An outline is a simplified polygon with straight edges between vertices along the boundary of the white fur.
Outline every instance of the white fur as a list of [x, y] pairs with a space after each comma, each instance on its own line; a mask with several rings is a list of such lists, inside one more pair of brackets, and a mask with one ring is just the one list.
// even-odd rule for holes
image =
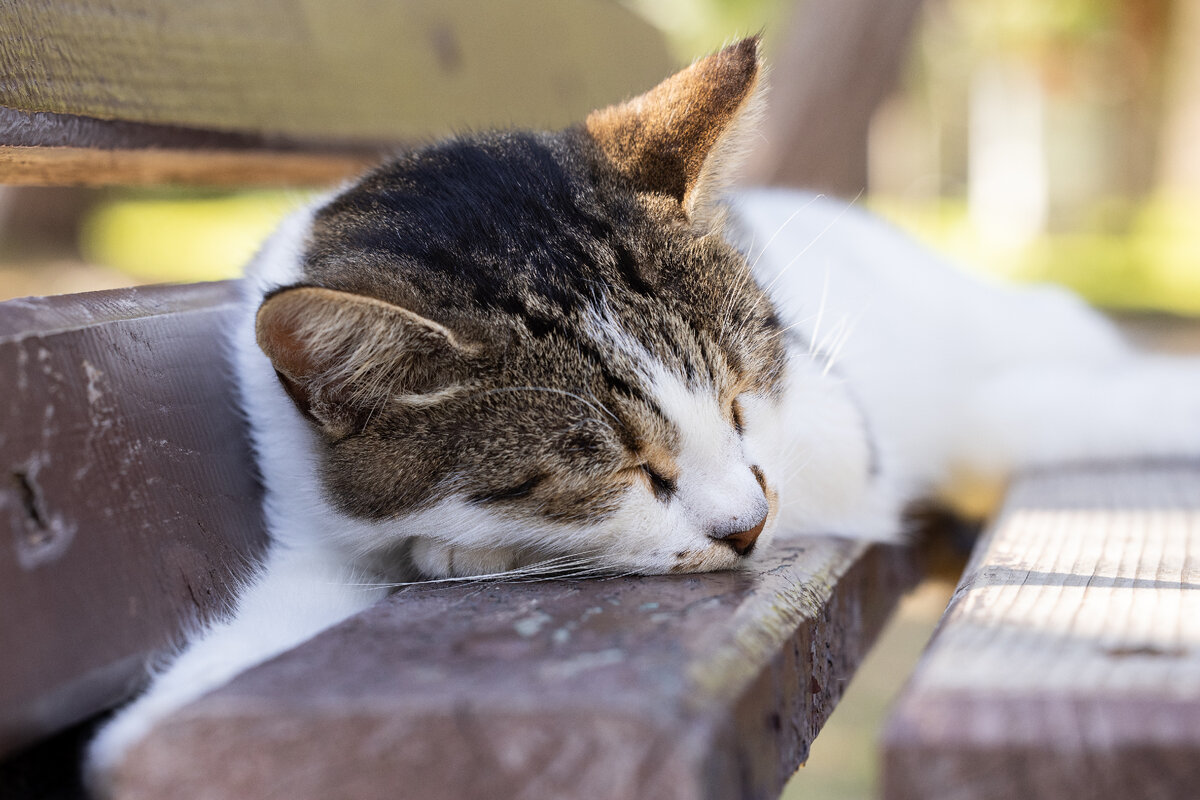
[[783, 403], [752, 395], [741, 398], [746, 434], [739, 438], [710, 396], [687, 387], [601, 314], [592, 325], [597, 342], [636, 355], [662, 408], [682, 432], [677, 497], [665, 503], [639, 482], [628, 490], [616, 515], [585, 526], [519, 523], [456, 497], [402, 520], [374, 525], [347, 518], [326, 503], [318, 478], [315, 434], [283, 391], [254, 338], [254, 312], [265, 292], [300, 280], [298, 254], [311, 220], [311, 210], [295, 214], [269, 241], [247, 275], [247, 313], [234, 338], [234, 359], [266, 489], [265, 512], [273, 543], [260, 577], [241, 594], [235, 614], [192, 641], [141, 697], [102, 731], [89, 752], [89, 772], [94, 787], [105, 793], [123, 757], [164, 716], [251, 666], [273, 656], [376, 601], [384, 592], [360, 566], [368, 555], [417, 535], [411, 554], [418, 565], [432, 574], [493, 573], [539, 561], [578, 568], [659, 572], [677, 567], [682, 552], [692, 569], [734, 567], [739, 557], [708, 535], [716, 526], [752, 524], [764, 497], [749, 467], [759, 465], [781, 499], [770, 525], [790, 534], [818, 532], [886, 538], [896, 536], [902, 503], [929, 493], [970, 505], [967, 489], [996, 486], [1020, 467], [1065, 460], [1196, 453], [1200, 448], [1200, 363], [1134, 355], [1099, 316], [1062, 291], [987, 285], [955, 271], [906, 238], [846, 204], [788, 192], [743, 193], [734, 206], [756, 274], [802, 341], [790, 345]]
[[[863, 484], [867, 509], [893, 509], [885, 518], [858, 520], [847, 532], [877, 528], [895, 531], [894, 510], [898, 501], [931, 494], [971, 512], [987, 511], [978, 498], [992, 498], [1014, 470], [1049, 463], [1104, 458], [1189, 455], [1200, 452], [1200, 362], [1190, 359], [1152, 358], [1133, 352], [1105, 319], [1062, 288], [994, 285], [959, 272], [897, 231], [845, 203], [787, 191], [758, 190], [741, 194], [735, 205], [756, 275], [776, 300], [785, 319], [812, 343], [817, 357], [836, 359], [827, 375], [843, 385], [875, 437], [886, 481]], [[793, 497], [804, 494], [808, 480], [820, 480], [828, 464], [844, 463], [830, 497], [855, 484], [847, 456], [853, 445], [852, 409], [837, 410], [836, 394], [823, 394], [809, 362], [807, 379], [793, 387], [785, 433], [804, 438], [788, 446], [794, 451], [815, 448], [811, 464], [783, 489]], [[807, 421], [814, 403], [842, 420], [827, 429]], [[810, 521], [821, 503], [813, 497], [801, 506]], [[807, 363], [806, 353], [794, 353], [793, 367]]]

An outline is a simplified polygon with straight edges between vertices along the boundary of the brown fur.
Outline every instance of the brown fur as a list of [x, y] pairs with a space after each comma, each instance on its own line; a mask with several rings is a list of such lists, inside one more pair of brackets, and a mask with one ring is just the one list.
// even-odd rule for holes
[[348, 514], [373, 519], [395, 518], [454, 494], [513, 516], [576, 524], [608, 515], [631, 484], [648, 479], [643, 464], [665, 479], [673, 478], [680, 433], [657, 406], [640, 359], [595, 328], [608, 326], [695, 390], [712, 392], [733, 420], [733, 400], [741, 391], [778, 392], [783, 360], [778, 320], [770, 303], [750, 276], [743, 256], [701, 223], [700, 198], [714, 182], [729, 139], [750, 109], [759, 71], [756, 40], [747, 40], [695, 65], [633, 101], [592, 114], [586, 124], [555, 133], [494, 133], [453, 140], [405, 155], [367, 175], [317, 212], [303, 263], [304, 285], [280, 290], [265, 300], [258, 316], [258, 339], [299, 408], [314, 420], [325, 437], [325, 480], [331, 499]]
[[721, 187], [707, 187], [709, 171], [727, 156], [721, 148], [732, 132], [739, 117], [746, 113], [758, 86], [761, 69], [757, 37], [740, 42], [685, 69], [644, 94], [626, 102], [591, 113], [583, 126], [607, 157], [640, 191], [665, 194], [679, 202], [694, 219], [701, 197]]

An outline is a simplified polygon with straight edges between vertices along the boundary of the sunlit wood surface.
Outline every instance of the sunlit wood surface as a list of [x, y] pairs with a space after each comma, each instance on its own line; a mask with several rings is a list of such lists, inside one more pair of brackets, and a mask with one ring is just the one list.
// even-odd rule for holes
[[978, 547], [934, 639], [891, 718], [884, 738], [886, 799], [916, 798], [1194, 798], [1200, 771], [1200, 464], [1146, 464], [1059, 470], [1026, 476], [1012, 488], [1003, 512]]

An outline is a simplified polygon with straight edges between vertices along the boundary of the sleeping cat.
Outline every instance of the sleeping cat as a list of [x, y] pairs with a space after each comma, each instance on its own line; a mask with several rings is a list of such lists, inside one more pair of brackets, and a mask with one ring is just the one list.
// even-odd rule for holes
[[640, 97], [591, 114], [582, 124], [554, 133], [490, 133], [454, 139], [403, 155], [285, 221], [248, 269], [246, 317], [234, 336], [235, 365], [265, 484], [270, 548], [258, 577], [242, 591], [235, 614], [195, 637], [144, 694], [104, 728], [90, 749], [89, 774], [99, 793], [119, 792], [121, 759], [163, 716], [237, 674], [372, 604], [396, 581], [483, 575], [658, 573], [727, 569], [751, 565], [776, 530], [895, 538], [906, 503], [929, 497], [977, 514], [1013, 470], [1064, 460], [1195, 453], [1200, 442], [1200, 371], [1195, 363], [1134, 355], [1101, 318], [1063, 291], [985, 285], [955, 272], [891, 229], [842, 203], [778, 190], [722, 194], [761, 102], [757, 40], [745, 40], [691, 66]]

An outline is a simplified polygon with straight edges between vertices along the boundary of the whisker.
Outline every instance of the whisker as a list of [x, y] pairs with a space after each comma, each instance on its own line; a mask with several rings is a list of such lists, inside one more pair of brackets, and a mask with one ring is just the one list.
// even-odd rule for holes
[[826, 267], [821, 295], [814, 325], [810, 338], [810, 357], [813, 356], [816, 350], [828, 296], [829, 274], [829, 269]]
[[825, 227], [780, 270], [775, 277], [765, 288], [768, 292], [788, 270], [827, 234], [857, 202], [862, 196], [864, 190], [860, 190], [853, 199], [846, 204]]
[[816, 194], [804, 204], [796, 209], [775, 231], [768, 239], [750, 266], [751, 272], [754, 268], [778, 235], [800, 214], [815, 202], [825, 197], [825, 194]]
[[[864, 191], [860, 190], [811, 241], [789, 260], [776, 274], [772, 280], [762, 287], [762, 295], [756, 300], [747, 315], [747, 323], [764, 299], [770, 300], [772, 290], [782, 277], [814, 246], [823, 238], [826, 233], [838, 224], [844, 215], [859, 201]], [[792, 219], [818, 198], [814, 197], [805, 205], [795, 211], [788, 221]], [[755, 265], [767, 248], [764, 249], [755, 260]], [[728, 313], [733, 313], [731, 304]], [[726, 322], [723, 318], [722, 327]], [[779, 233], [777, 229], [775, 236]]]

